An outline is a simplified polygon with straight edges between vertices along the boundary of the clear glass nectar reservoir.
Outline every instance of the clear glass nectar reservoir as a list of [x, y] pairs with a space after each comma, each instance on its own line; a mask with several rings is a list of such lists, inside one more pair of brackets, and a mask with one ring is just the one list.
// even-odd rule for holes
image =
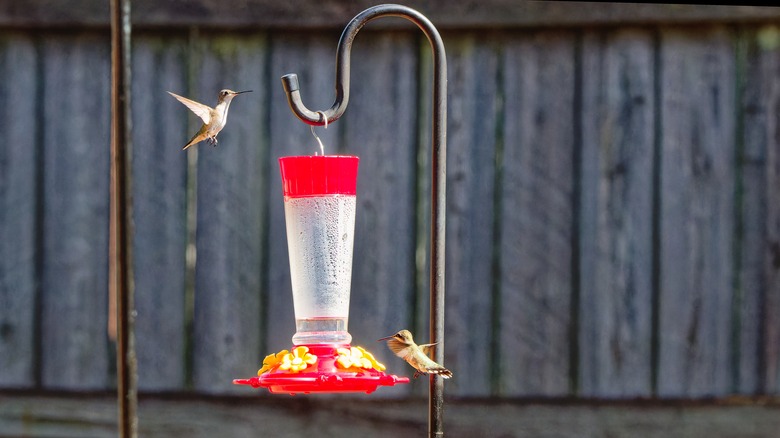
[[348, 331], [348, 320], [356, 203], [356, 186], [358, 158], [351, 156], [302, 156], [279, 158], [284, 191], [285, 216], [296, 324], [296, 332], [292, 340], [294, 345], [313, 344], [348, 344], [352, 338]]

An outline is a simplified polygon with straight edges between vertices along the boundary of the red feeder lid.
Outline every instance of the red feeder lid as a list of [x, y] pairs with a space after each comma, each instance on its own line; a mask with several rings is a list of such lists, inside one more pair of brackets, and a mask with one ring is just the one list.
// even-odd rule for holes
[[354, 156], [325, 155], [327, 156], [292, 156], [279, 158], [280, 168], [283, 186], [284, 197], [301, 197], [338, 194], [349, 195], [356, 195], [357, 174], [359, 158]]
[[317, 356], [316, 366], [312, 365], [313, 370], [295, 373], [278, 370], [247, 379], [234, 379], [233, 384], [248, 385], [256, 388], [265, 387], [272, 393], [288, 393], [292, 395], [299, 393], [307, 394], [312, 393], [360, 392], [369, 393], [373, 392], [380, 386], [393, 386], [397, 384], [409, 383], [409, 377], [400, 377], [372, 369], [362, 369], [358, 371], [341, 369], [335, 364], [338, 357], [337, 348], [349, 348], [349, 345], [324, 345], [307, 345], [309, 352]]

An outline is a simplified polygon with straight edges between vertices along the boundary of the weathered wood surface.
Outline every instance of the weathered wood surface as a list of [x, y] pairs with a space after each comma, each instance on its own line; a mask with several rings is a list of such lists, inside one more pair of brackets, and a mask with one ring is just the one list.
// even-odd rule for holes
[[[446, 390], [456, 396], [694, 397], [735, 394], [778, 394], [780, 387], [780, 224], [778, 120], [780, 36], [777, 26], [710, 26], [444, 32], [450, 67], [446, 363], [456, 374]], [[232, 378], [253, 376], [265, 354], [288, 348], [295, 332], [278, 156], [314, 153], [317, 142], [289, 110], [278, 77], [298, 72], [304, 101], [313, 110], [331, 107], [337, 31], [213, 33], [196, 30], [134, 33], [135, 246], [139, 383], [142, 390], [253, 394], [255, 390], [231, 385]], [[82, 390], [112, 388], [112, 351], [106, 331], [107, 293], [109, 47], [99, 31], [44, 33], [2, 31], [0, 35], [0, 133], [0, 264], [0, 386]], [[355, 344], [371, 348], [394, 374], [409, 375], [411, 369], [373, 340], [410, 327], [423, 343], [428, 335], [428, 283], [425, 257], [428, 237], [431, 54], [424, 36], [402, 30], [361, 33], [354, 44], [351, 106], [341, 120], [317, 132], [330, 152], [361, 156], [350, 328]], [[202, 144], [183, 154], [180, 149], [201, 122], [164, 91], [169, 90], [213, 105], [219, 88], [253, 89], [235, 100], [217, 148]], [[379, 392], [384, 399], [424, 394], [426, 387], [420, 384]]]
[[770, 246], [768, 209], [772, 208], [768, 200], [772, 196], [769, 183], [769, 158], [776, 147], [776, 139], [771, 131], [776, 121], [773, 99], [777, 99], [777, 93], [770, 84], [778, 70], [771, 52], [761, 45], [757, 39], [761, 32], [751, 31], [741, 34], [737, 50], [738, 62], [744, 64], [747, 72], [741, 79], [738, 90], [739, 107], [743, 114], [738, 120], [737, 130], [738, 189], [739, 193], [737, 223], [739, 234], [737, 281], [735, 304], [739, 306], [736, 310], [739, 348], [738, 377], [739, 391], [763, 393], [767, 375], [770, 349], [764, 350], [763, 339], [767, 341], [767, 347], [777, 343], [770, 335], [771, 316], [764, 327], [764, 316], [772, 315], [771, 304], [771, 279], [765, 276], [771, 263], [764, 264], [764, 259]]
[[[780, 426], [780, 408], [777, 403], [710, 403], [690, 404], [626, 403], [622, 404], [586, 403], [533, 403], [474, 401], [451, 401], [447, 403], [445, 430], [447, 437], [501, 437], [512, 438], [595, 437], [659, 438], [672, 436], [694, 438], [774, 438]], [[322, 437], [379, 437], [424, 436], [427, 430], [427, 403], [419, 398], [407, 401], [324, 399], [320, 397], [276, 397], [220, 399], [198, 398], [157, 398], [141, 397], [139, 403], [139, 435], [146, 437], [188, 436], [193, 438], [218, 436], [241, 437], [271, 436], [278, 437], [297, 437], [311, 435]], [[0, 437], [75, 437], [92, 438], [116, 436], [116, 401], [112, 396], [69, 397], [22, 395], [0, 395]]]
[[0, 38], [0, 77], [5, 78], [0, 83], [0, 129], [5, 144], [0, 151], [0, 386], [29, 387], [36, 383], [36, 351], [34, 347], [37, 334], [38, 266], [36, 259], [38, 252], [36, 235], [39, 231], [38, 208], [40, 142], [42, 137], [35, 134], [35, 122], [39, 111], [36, 96], [40, 92], [36, 76], [38, 57], [33, 39], [24, 34], [9, 34]]
[[723, 395], [731, 389], [734, 366], [731, 334], [734, 272], [732, 255], [734, 248], [734, 173], [735, 139], [734, 106], [735, 72], [732, 36], [726, 28], [710, 28], [705, 30], [671, 30], [662, 35], [660, 54], [661, 109], [660, 134], [660, 233], [659, 348], [658, 393], [664, 396]]
[[497, 137], [502, 104], [497, 78], [499, 69], [499, 49], [493, 38], [473, 35], [449, 38], [448, 59], [449, 89], [452, 97], [448, 103], [448, 179], [446, 264], [460, 267], [446, 271], [447, 292], [445, 326], [446, 338], [455, 342], [445, 342], [446, 365], [457, 370], [461, 379], [453, 380], [448, 389], [453, 394], [489, 395], [491, 388], [492, 369], [496, 364], [492, 350], [495, 337], [493, 284], [494, 266], [495, 180]]
[[261, 357], [261, 290], [263, 279], [263, 252], [264, 204], [260, 201], [264, 198], [265, 184], [263, 170], [266, 165], [268, 145], [266, 107], [268, 88], [263, 86], [267, 72], [266, 58], [256, 54], [267, 52], [267, 38], [250, 34], [238, 41], [227, 35], [216, 35], [203, 38], [195, 93], [213, 105], [216, 101], [215, 91], [224, 88], [254, 91], [248, 94], [236, 97], [231, 105], [229, 127], [219, 138], [221, 144], [214, 148], [202, 143], [198, 150], [196, 244], [200, 261], [196, 266], [193, 368], [194, 387], [204, 392], [223, 392], [237, 389], [229, 376], [238, 377], [246, 376], [246, 368]]
[[497, 358], [500, 362], [498, 393], [505, 396], [564, 395], [571, 390], [572, 354], [570, 340], [572, 317], [572, 262], [575, 134], [572, 120], [575, 95], [575, 39], [573, 33], [543, 32], [526, 38], [513, 37], [505, 43], [503, 75], [505, 106], [503, 128], [503, 148], [500, 205], [498, 287], [500, 301], [497, 305], [499, 340]]
[[62, 121], [42, 124], [34, 128], [42, 130], [43, 176], [41, 243], [41, 322], [41, 377], [43, 385], [50, 388], [89, 389], [105, 388], [109, 384], [107, 324], [108, 220], [110, 84], [110, 47], [106, 40], [90, 33], [65, 39], [50, 38], [41, 43], [42, 121]]
[[[424, 13], [440, 28], [485, 28], [512, 27], [617, 25], [659, 23], [697, 23], [711, 21], [723, 21], [738, 22], [776, 20], [780, 15], [779, 8], [735, 5], [658, 4], [646, 3], [601, 3], [585, 4], [574, 1], [524, 1], [504, 0], [436, 1], [410, 0], [403, 3]], [[135, 26], [163, 28], [197, 26], [230, 28], [263, 26], [278, 29], [301, 28], [340, 28], [357, 13], [378, 3], [368, 0], [347, 1], [321, 0], [315, 3], [308, 0], [290, 0], [283, 2], [264, 0], [202, 0], [190, 1], [185, 4], [169, 1], [135, 0], [132, 5], [132, 18]], [[24, 27], [81, 26], [108, 26], [109, 5], [98, 0], [81, 0], [64, 3], [41, 0], [31, 0], [24, 3], [6, 2], [0, 4], [0, 25]], [[397, 21], [378, 25], [383, 26], [399, 25]]]
[[742, 36], [741, 54], [746, 70], [741, 84], [744, 88], [741, 104], [743, 115], [739, 132], [742, 149], [740, 153], [741, 190], [742, 194], [741, 213], [740, 281], [738, 291], [741, 295], [740, 360], [739, 387], [744, 392], [775, 393], [780, 389], [780, 204], [777, 193], [780, 188], [780, 88], [776, 85], [780, 77], [780, 44], [776, 28], [766, 27], [745, 32]]
[[653, 181], [655, 134], [653, 47], [653, 34], [646, 30], [624, 29], [604, 34], [589, 33], [584, 38], [582, 52], [582, 97], [581, 192], [579, 204], [579, 245], [580, 298], [578, 339], [580, 347], [579, 374], [581, 393], [587, 396], [649, 396], [652, 390], [652, 365], [651, 361], [653, 276]]
[[187, 241], [187, 158], [177, 147], [186, 139], [188, 114], [183, 109], [182, 105], [164, 91], [185, 93], [187, 81], [187, 40], [166, 41], [158, 37], [136, 37], [133, 54], [133, 164], [136, 169], [143, 169], [141, 176], [133, 179], [134, 207], [134, 231], [135, 305], [137, 312], [135, 327], [136, 338], [143, 340], [136, 346], [140, 389], [162, 390], [182, 388], [186, 381], [185, 370], [186, 329], [185, 324], [185, 253]]
[[[778, 111], [780, 111], [780, 94], [777, 87], [771, 87], [767, 108], [770, 112], [767, 121], [767, 139], [771, 140], [767, 145], [767, 177], [766, 181], [767, 205], [766, 239], [763, 245], [764, 249], [765, 283], [767, 288], [764, 292], [767, 298], [763, 304], [765, 321], [762, 334], [764, 343], [761, 347], [765, 349], [766, 383], [764, 390], [768, 393], [775, 393], [780, 392], [780, 203], [776, 195], [780, 188], [780, 123], [778, 123]], [[765, 53], [766, 60], [762, 62], [768, 70], [767, 75], [775, 80], [780, 69], [780, 62], [776, 45], [771, 53]]]

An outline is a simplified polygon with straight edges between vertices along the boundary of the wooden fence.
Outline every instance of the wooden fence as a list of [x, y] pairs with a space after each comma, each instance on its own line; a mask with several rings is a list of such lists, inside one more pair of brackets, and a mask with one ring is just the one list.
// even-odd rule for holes
[[[769, 12], [740, 23], [726, 16], [687, 23], [572, 24], [468, 26], [468, 20], [442, 27], [449, 62], [446, 365], [455, 372], [446, 394], [463, 397], [697, 397], [780, 394], [780, 23]], [[279, 79], [284, 73], [299, 73], [304, 101], [314, 109], [332, 104], [335, 50], [343, 20], [338, 26], [246, 29], [151, 25], [134, 30], [132, 58], [134, 249], [139, 384], [142, 391], [253, 394], [255, 390], [231, 385], [232, 378], [253, 376], [265, 354], [288, 348], [294, 327], [281, 190], [276, 159], [285, 155], [314, 153], [316, 144], [308, 128], [289, 111]], [[110, 87], [110, 46], [104, 26], [57, 24], [56, 28], [6, 25], [0, 28], [0, 388], [85, 391], [114, 387], [114, 348], [110, 337], [107, 286]], [[428, 327], [426, 262], [430, 121], [430, 56], [427, 41], [412, 28], [368, 26], [354, 42], [351, 103], [343, 119], [318, 132], [328, 151], [361, 156], [350, 321], [354, 343], [372, 349], [394, 374], [408, 374], [410, 369], [374, 340], [406, 327], [424, 339]], [[201, 122], [165, 90], [212, 105], [221, 88], [255, 90], [236, 98], [216, 149], [203, 143], [186, 153], [180, 150]], [[389, 398], [423, 394], [422, 384], [378, 391]]]

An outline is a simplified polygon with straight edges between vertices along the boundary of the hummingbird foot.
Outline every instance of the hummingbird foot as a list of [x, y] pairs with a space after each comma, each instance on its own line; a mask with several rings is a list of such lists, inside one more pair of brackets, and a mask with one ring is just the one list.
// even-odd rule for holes
[[420, 371], [416, 371], [413, 376], [414, 379], [417, 379], [422, 373]]

